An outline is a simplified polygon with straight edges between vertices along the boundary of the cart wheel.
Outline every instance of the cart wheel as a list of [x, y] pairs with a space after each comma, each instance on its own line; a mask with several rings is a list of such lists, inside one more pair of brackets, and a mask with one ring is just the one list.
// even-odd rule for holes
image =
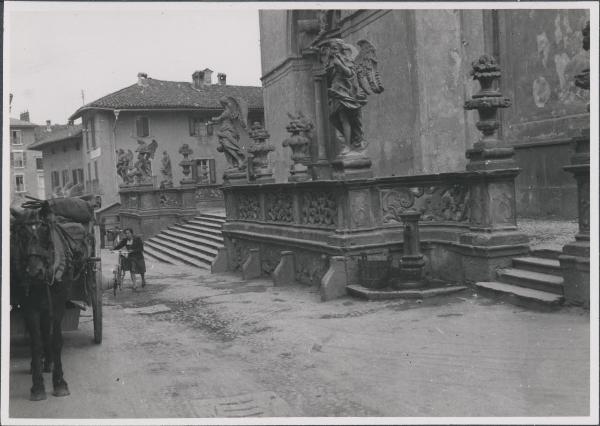
[[[91, 288], [92, 292], [92, 307], [93, 315], [94, 337], [94, 342], [99, 345], [102, 341], [102, 286], [98, 283], [102, 283], [98, 278], [99, 275], [101, 278], [101, 271], [93, 271], [90, 275], [92, 280], [92, 284]], [[99, 264], [95, 267], [99, 269]]]

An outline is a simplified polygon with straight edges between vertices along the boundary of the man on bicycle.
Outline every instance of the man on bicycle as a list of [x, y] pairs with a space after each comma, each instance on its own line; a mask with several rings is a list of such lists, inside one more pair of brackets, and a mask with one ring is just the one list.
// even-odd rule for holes
[[136, 290], [136, 279], [135, 274], [140, 273], [142, 282], [141, 286], [145, 287], [146, 284], [145, 277], [146, 268], [143, 253], [143, 243], [140, 237], [135, 236], [131, 228], [127, 228], [125, 231], [125, 238], [114, 247], [114, 250], [118, 250], [124, 247], [126, 247], [128, 251], [128, 255], [124, 260], [123, 271], [129, 270], [134, 291]]

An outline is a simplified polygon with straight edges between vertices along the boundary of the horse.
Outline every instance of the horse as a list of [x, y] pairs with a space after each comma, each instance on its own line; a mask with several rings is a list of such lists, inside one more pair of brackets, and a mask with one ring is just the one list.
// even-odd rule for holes
[[[63, 343], [61, 325], [73, 280], [74, 262], [65, 237], [56, 222], [55, 216], [49, 211], [42, 208], [20, 211], [11, 208], [11, 299], [21, 307], [28, 330], [30, 334], [32, 387], [30, 391], [30, 400], [37, 401], [46, 399], [46, 395], [42, 370], [42, 353], [45, 346], [46, 353], [51, 352], [52, 369], [53, 395], [60, 397], [70, 395], [68, 385], [63, 376], [61, 355]], [[62, 251], [69, 252], [66, 256], [57, 252]]]

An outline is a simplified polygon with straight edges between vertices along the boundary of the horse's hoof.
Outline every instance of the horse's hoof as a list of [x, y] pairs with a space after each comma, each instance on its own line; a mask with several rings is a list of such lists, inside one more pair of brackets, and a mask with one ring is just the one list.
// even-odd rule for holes
[[30, 401], [37, 401], [46, 400], [47, 396], [44, 388], [43, 387], [40, 389], [36, 389], [32, 388], [30, 392]]
[[67, 396], [70, 395], [70, 394], [67, 383], [63, 380], [60, 384], [55, 384], [54, 387], [53, 395], [57, 397]]

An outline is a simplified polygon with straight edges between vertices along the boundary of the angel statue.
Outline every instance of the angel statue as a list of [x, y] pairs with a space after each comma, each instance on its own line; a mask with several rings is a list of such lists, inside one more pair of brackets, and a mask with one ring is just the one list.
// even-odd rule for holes
[[172, 171], [171, 160], [169, 155], [167, 151], [163, 151], [163, 156], [161, 162], [161, 172], [163, 179], [160, 184], [161, 187], [170, 187], [173, 185], [172, 180]]
[[224, 109], [223, 113], [220, 116], [212, 118], [211, 123], [222, 123], [216, 134], [220, 144], [216, 150], [224, 153], [227, 161], [232, 169], [245, 170], [247, 166], [247, 156], [240, 142], [241, 130], [247, 128], [246, 117], [246, 112], [244, 103], [232, 97], [227, 96], [220, 99], [220, 102]]
[[363, 136], [361, 109], [367, 102], [367, 95], [384, 91], [377, 69], [377, 62], [374, 45], [364, 39], [357, 43], [360, 48], [360, 52], [353, 46], [340, 39], [331, 39], [321, 44], [321, 58], [325, 65], [327, 80], [331, 123], [342, 136], [340, 142], [342, 146], [340, 155], [362, 152], [366, 147]]
[[139, 170], [138, 176], [143, 180], [148, 180], [152, 176], [151, 165], [151, 161], [154, 157], [154, 154], [156, 150], [158, 145], [157, 141], [153, 139], [150, 144], [146, 144], [146, 142], [140, 139], [137, 140], [138, 144], [139, 144], [135, 151], [138, 153], [138, 159], [135, 164], [135, 168]]
[[130, 182], [130, 178], [128, 174], [129, 169], [132, 167], [133, 154], [131, 150], [128, 150], [127, 153], [121, 148], [116, 151], [117, 161], [116, 167], [117, 169], [117, 175], [119, 175], [123, 181], [124, 184], [128, 184], [132, 182]]

